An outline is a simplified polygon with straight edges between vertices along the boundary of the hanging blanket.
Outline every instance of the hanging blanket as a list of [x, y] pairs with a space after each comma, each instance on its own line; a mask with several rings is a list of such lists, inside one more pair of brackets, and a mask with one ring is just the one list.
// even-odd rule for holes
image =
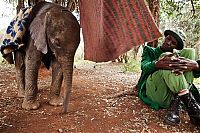
[[2, 53], [3, 57], [11, 52], [12, 52], [20, 47], [22, 42], [22, 38], [25, 33], [27, 28], [29, 24], [29, 17], [32, 10], [32, 7], [26, 7], [28, 8], [21, 9], [17, 16], [11, 21], [9, 26], [7, 28], [6, 33], [4, 37], [3, 43], [0, 48]]
[[145, 4], [144, 0], [79, 0], [80, 7], [81, 27], [83, 28], [84, 48], [84, 59], [99, 62], [103, 62], [112, 60], [118, 58], [122, 54], [128, 51], [134, 47], [144, 43], [144, 42], [148, 42], [156, 39], [160, 37], [161, 35], [158, 29], [155, 24], [153, 19], [148, 9]]

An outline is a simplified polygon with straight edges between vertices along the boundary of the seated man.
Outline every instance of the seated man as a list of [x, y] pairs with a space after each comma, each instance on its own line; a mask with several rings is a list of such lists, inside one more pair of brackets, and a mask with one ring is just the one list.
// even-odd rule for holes
[[179, 114], [180, 108], [180, 101], [183, 102], [192, 123], [200, 127], [200, 106], [198, 102], [200, 101], [200, 96], [198, 91], [193, 84], [193, 79], [199, 77], [200, 77], [200, 60], [195, 62], [195, 53], [194, 49], [190, 48], [184, 48], [183, 50], [185, 39], [186, 39], [185, 35], [182, 31], [178, 30], [167, 30], [163, 32], [165, 36], [162, 46], [154, 48], [147, 46], [144, 47], [141, 64], [142, 73], [137, 85], [139, 97], [141, 98], [141, 100], [152, 108], [157, 110], [161, 108], [168, 108], [167, 114], [165, 118], [165, 122], [172, 124], [176, 124], [180, 123], [180, 118]]

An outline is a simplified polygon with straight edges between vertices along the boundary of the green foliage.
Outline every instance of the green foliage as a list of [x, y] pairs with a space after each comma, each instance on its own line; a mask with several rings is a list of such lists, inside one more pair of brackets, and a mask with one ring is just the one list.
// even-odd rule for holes
[[196, 44], [198, 39], [200, 36], [200, 1], [198, 0], [193, 0], [194, 9], [196, 9], [193, 12], [193, 7], [191, 1], [189, 0], [173, 1], [175, 0], [160, 0], [160, 9], [161, 13], [160, 18], [161, 21], [160, 28], [163, 30], [167, 28], [174, 27], [178, 27], [183, 30], [184, 30], [188, 38], [189, 46], [191, 47], [195, 47]]
[[140, 66], [140, 61], [136, 60], [131, 58], [132, 59], [129, 59], [127, 63], [124, 64], [123, 71], [125, 72], [129, 71], [127, 72], [140, 72], [141, 71]]
[[200, 78], [195, 78], [194, 81], [194, 83], [199, 83], [200, 85]]
[[161, 0], [160, 5], [161, 3], [161, 7], [162, 11], [161, 9], [161, 14], [164, 13], [165, 13], [169, 16], [173, 16], [174, 12], [175, 12], [179, 13], [176, 15], [181, 14], [181, 10], [185, 4], [185, 3], [178, 1], [179, 2], [175, 2], [172, 0]]
[[[16, 7], [18, 0], [6, 0], [4, 1], [8, 4], [12, 4], [15, 8]], [[25, 1], [26, 1], [27, 0], [25, 0]]]

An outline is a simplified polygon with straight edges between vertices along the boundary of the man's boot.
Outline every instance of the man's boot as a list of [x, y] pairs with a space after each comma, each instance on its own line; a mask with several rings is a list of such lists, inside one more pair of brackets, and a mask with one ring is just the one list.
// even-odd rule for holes
[[186, 107], [188, 114], [190, 118], [190, 120], [194, 125], [199, 126], [200, 126], [200, 106], [196, 101], [191, 92], [190, 93], [180, 96], [181, 101], [183, 102]]
[[168, 124], [173, 124], [171, 125], [178, 124], [180, 123], [180, 114], [181, 106], [181, 102], [179, 98], [179, 97], [176, 96], [174, 100], [172, 100], [171, 104], [168, 110], [167, 109], [167, 114], [166, 114], [164, 122]]

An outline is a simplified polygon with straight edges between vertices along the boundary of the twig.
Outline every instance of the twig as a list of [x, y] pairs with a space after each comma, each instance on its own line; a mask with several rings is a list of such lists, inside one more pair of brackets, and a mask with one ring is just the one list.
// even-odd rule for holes
[[194, 5], [193, 0], [191, 0], [192, 7], [193, 17], [195, 14], [195, 9]]
[[122, 92], [117, 94], [106, 97], [106, 99], [119, 98], [120, 97], [133, 96], [134, 94], [133, 90], [129, 90], [129, 91]]

